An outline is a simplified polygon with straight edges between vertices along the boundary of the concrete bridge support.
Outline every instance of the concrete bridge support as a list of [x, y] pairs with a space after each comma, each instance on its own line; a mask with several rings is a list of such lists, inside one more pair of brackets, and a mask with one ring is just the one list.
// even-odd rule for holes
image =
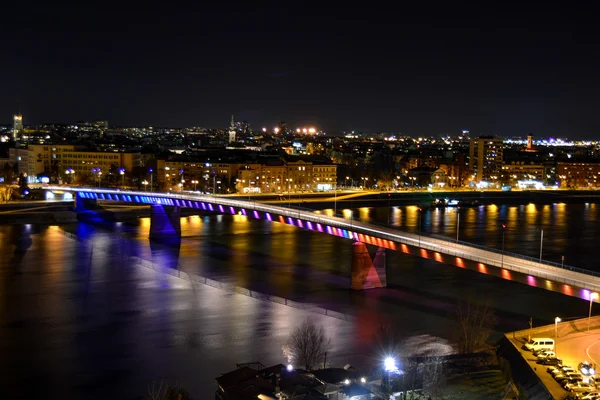
[[379, 247], [372, 261], [365, 243], [359, 242], [354, 242], [353, 246], [351, 276], [351, 289], [356, 290], [361, 290], [385, 287], [387, 286], [386, 269], [386, 255], [385, 248]]
[[77, 193], [75, 197], [75, 211], [78, 213], [82, 213], [93, 209], [96, 208], [97, 202], [95, 199], [86, 199], [82, 198], [80, 193]]
[[174, 238], [181, 238], [180, 207], [165, 206], [154, 204], [151, 207], [151, 219], [149, 239]]

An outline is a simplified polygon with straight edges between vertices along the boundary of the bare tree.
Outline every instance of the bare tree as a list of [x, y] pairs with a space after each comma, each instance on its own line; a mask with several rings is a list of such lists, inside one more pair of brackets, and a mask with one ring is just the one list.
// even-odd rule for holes
[[455, 331], [457, 338], [458, 348], [460, 353], [472, 353], [484, 350], [488, 338], [496, 323], [496, 319], [494, 311], [490, 306], [488, 300], [484, 303], [476, 303], [471, 299], [459, 302], [456, 310]]
[[314, 322], [307, 319], [297, 328], [293, 332], [288, 343], [282, 347], [284, 354], [292, 364], [301, 365], [305, 366], [305, 369], [311, 371], [316, 366], [323, 361], [327, 352], [331, 346], [331, 341], [327, 336], [323, 327], [315, 325]]
[[422, 368], [422, 373], [423, 391], [427, 393], [430, 396], [435, 397], [440, 396], [443, 389], [446, 383], [446, 375], [444, 359], [439, 356], [430, 356], [423, 359]]

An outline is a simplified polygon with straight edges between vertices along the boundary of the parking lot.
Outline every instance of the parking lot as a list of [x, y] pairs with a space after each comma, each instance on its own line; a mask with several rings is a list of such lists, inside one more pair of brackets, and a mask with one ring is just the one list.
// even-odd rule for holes
[[555, 355], [562, 360], [564, 365], [568, 365], [577, 370], [580, 362], [587, 361], [594, 364], [600, 369], [600, 315], [590, 319], [586, 318], [560, 322], [556, 324], [539, 327], [529, 330], [507, 333], [506, 336], [517, 349], [554, 398], [560, 400], [568, 398], [570, 393], [563, 389], [547, 370], [548, 366], [537, 364], [537, 358], [529, 351], [522, 348], [530, 334], [532, 338], [551, 338], [555, 340]]

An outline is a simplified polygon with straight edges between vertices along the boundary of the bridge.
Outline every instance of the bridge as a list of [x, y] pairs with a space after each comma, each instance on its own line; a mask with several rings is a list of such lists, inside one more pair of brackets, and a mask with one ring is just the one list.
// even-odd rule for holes
[[[147, 205], [151, 208], [150, 239], [181, 236], [180, 209], [185, 208], [222, 214], [237, 214], [252, 218], [287, 224], [300, 228], [340, 237], [353, 241], [352, 272], [352, 288], [358, 290], [386, 286], [385, 261], [385, 249], [412, 255], [463, 268], [469, 268], [487, 274], [490, 267], [499, 268], [502, 279], [513, 280], [513, 273], [524, 274], [529, 285], [589, 300], [593, 292], [600, 292], [600, 274], [590, 271], [548, 262], [540, 262], [536, 259], [467, 243], [404, 232], [393, 228], [364, 223], [354, 220], [320, 214], [310, 211], [210, 195], [178, 194], [153, 192], [123, 191], [111, 189], [58, 187], [49, 186], [45, 189], [75, 193], [75, 210], [79, 213], [89, 213], [96, 201], [111, 201]], [[366, 244], [375, 246], [379, 249], [373, 260], [369, 255]]]

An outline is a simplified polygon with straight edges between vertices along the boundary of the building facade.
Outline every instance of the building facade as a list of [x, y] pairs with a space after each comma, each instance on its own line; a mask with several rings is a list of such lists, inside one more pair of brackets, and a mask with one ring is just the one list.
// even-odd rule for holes
[[484, 136], [470, 140], [469, 155], [469, 166], [474, 176], [475, 182], [488, 181], [492, 183], [499, 182], [501, 175], [503, 163], [503, 139], [490, 136]]
[[537, 164], [533, 163], [527, 164], [523, 162], [511, 162], [511, 164], [506, 164], [502, 166], [501, 180], [503, 185], [517, 186], [518, 181], [527, 181], [532, 180], [541, 182], [545, 182], [545, 171], [546, 167], [542, 164]]
[[599, 186], [600, 182], [600, 163], [580, 162], [558, 162], [556, 168], [556, 175], [560, 188], [595, 188]]

